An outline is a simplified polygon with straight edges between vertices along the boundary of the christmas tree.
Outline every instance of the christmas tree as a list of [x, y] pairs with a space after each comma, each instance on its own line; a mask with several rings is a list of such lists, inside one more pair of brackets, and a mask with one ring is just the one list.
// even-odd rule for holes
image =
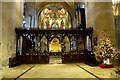
[[102, 34], [102, 38], [101, 36], [99, 43], [98, 42], [98, 46], [95, 47], [95, 52], [96, 58], [100, 63], [100, 61], [104, 63], [105, 64], [110, 64], [110, 59], [113, 58], [118, 58], [118, 55], [119, 53], [115, 46], [113, 45], [111, 40], [110, 39], [105, 33], [104, 31]]

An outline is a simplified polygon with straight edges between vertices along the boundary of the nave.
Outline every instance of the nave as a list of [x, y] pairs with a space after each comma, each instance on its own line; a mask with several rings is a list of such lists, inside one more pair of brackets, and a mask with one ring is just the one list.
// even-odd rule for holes
[[[96, 2], [90, 3], [92, 2], [73, 2], [65, 2], [61, 3], [47, 2], [40, 2], [36, 0], [36, 2], [21, 2], [22, 0], [17, 1], [19, 2], [10, 2], [12, 3], [3, 2], [1, 7], [2, 9], [2, 26], [0, 38], [0, 54], [1, 58], [0, 58], [1, 70], [3, 69], [2, 74], [0, 71], [0, 78], [13, 78], [16, 80], [26, 78], [40, 78], [83, 78], [92, 79], [111, 78], [118, 77], [120, 78], [120, 40], [119, 38], [120, 34], [120, 24], [118, 23], [120, 19], [120, 14], [117, 15], [113, 14], [112, 6], [113, 6], [112, 2]], [[98, 63], [109, 66], [108, 64], [112, 64], [115, 68], [107, 68], [105, 69], [98, 67]], [[114, 4], [117, 7], [113, 10], [119, 10], [116, 13], [120, 11], [120, 3]], [[57, 58], [51, 55], [55, 53], [56, 55], [58, 52], [61, 57]], [[96, 67], [92, 67], [85, 64], [86, 62], [90, 65], [96, 65]], [[110, 61], [112, 57], [113, 61]]]
[[77, 63], [65, 64], [61, 64], [54, 63], [50, 64], [25, 64], [12, 68], [3, 68], [3, 80], [10, 79], [11, 77], [11, 80], [21, 80], [22, 78], [22, 80], [26, 79], [24, 80], [31, 79], [29, 80], [34, 79], [32, 80], [36, 79], [40, 80], [41, 78], [41, 80], [46, 79], [56, 79], [60, 78], [65, 79], [65, 78], [69, 79], [73, 79], [73, 80], [77, 79], [84, 80], [88, 79], [93, 80], [103, 80], [103, 78], [107, 79], [118, 80], [117, 75], [114, 75], [115, 72], [113, 71], [116, 69], [112, 68], [107, 69], [109, 68], [104, 69], [97, 66], [93, 67], [87, 65], [83, 63]]

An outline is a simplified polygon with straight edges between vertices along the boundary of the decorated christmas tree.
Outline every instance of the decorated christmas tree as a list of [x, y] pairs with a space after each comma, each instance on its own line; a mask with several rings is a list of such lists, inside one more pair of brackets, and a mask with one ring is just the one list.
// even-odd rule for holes
[[113, 58], [118, 58], [118, 54], [119, 54], [117, 49], [116, 49], [115, 45], [113, 45], [111, 40], [110, 39], [105, 33], [104, 31], [102, 34], [102, 37], [101, 37], [99, 42], [97, 46], [95, 48], [95, 52], [96, 58], [98, 61], [103, 63], [104, 64], [110, 64], [110, 59]]

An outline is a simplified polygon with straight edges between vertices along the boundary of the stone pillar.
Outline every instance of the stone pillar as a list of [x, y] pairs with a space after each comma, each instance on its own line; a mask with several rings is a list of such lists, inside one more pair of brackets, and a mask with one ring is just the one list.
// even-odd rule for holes
[[[0, 13], [0, 79], [2, 79], [2, 13]], [[0, 12], [2, 12], [2, 2], [0, 2]]]
[[76, 22], [75, 13], [72, 18], [73, 20], [70, 21], [73, 22], [72, 28], [75, 29], [76, 27]]
[[31, 29], [32, 27], [32, 19], [33, 21], [32, 15], [29, 15], [29, 25]]
[[76, 10], [76, 27], [78, 27], [78, 12]]
[[[7, 6], [9, 6], [10, 4], [9, 3], [2, 3], [2, 64], [3, 66], [8, 66], [8, 61], [9, 61], [9, 54], [8, 54], [8, 28], [9, 28], [9, 14], [11, 14], [9, 13], [9, 8]], [[8, 13], [9, 13], [9, 14]]]
[[116, 4], [118, 5], [118, 15], [115, 16], [115, 20], [116, 28], [116, 32], [117, 42], [117, 46], [119, 50], [120, 48], [120, 3]]
[[16, 38], [15, 27], [22, 27], [22, 3], [20, 2], [3, 2], [2, 5], [2, 65], [4, 66], [8, 66], [9, 62], [9, 58], [12, 58], [16, 56]]
[[81, 13], [79, 9], [78, 14], [78, 25], [82, 24], [81, 23]]
[[112, 2], [89, 2], [87, 5], [87, 11], [88, 9], [87, 14], [87, 26], [93, 27], [94, 31], [93, 34], [93, 38], [96, 37], [98, 38], [98, 42], [100, 42], [100, 38], [102, 37], [102, 32], [105, 32], [106, 34], [110, 39], [113, 43], [114, 44], [116, 45], [115, 29], [114, 17], [113, 15]]
[[35, 7], [35, 15], [34, 13], [35, 19], [34, 25], [37, 29], [38, 27], [38, 22], [37, 11]]

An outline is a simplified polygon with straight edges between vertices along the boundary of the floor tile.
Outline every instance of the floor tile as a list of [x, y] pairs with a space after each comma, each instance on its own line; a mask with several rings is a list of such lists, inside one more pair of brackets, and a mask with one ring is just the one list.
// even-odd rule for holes
[[101, 68], [98, 66], [91, 67], [91, 66], [84, 64], [79, 63], [79, 65], [88, 71], [97, 76], [100, 78], [115, 78], [117, 77], [111, 74], [114, 72], [115, 72], [115, 68]]
[[[115, 73], [115, 69], [114, 68], [110, 68], [104, 69], [97, 66], [92, 67], [83, 63], [69, 64], [59, 64], [56, 63], [52, 64], [26, 64], [22, 65], [12, 68], [3, 68], [2, 77], [3, 78], [15, 78], [17, 77], [33, 66], [35, 66], [27, 72], [21, 76], [19, 77], [22, 78], [89, 78], [86, 80], [92, 79], [90, 78], [94, 79], [93, 78], [95, 79], [96, 78], [95, 76], [99, 77], [100, 78], [116, 78], [116, 76], [111, 74], [111, 73]], [[82, 68], [78, 67], [81, 66]], [[82, 69], [83, 67], [85, 69]], [[79, 66], [76, 65], [78, 64]], [[85, 71], [86, 70], [88, 71]], [[90, 74], [91, 73], [93, 74]]]
[[3, 68], [2, 77], [3, 78], [15, 78], [22, 74], [23, 73], [31, 67], [34, 65], [29, 65], [25, 64], [27, 65], [22, 65], [11, 68]]
[[45, 65], [37, 65], [28, 72], [19, 78], [96, 78], [85, 71], [76, 66], [76, 64], [45, 64], [47, 65], [43, 64]]

